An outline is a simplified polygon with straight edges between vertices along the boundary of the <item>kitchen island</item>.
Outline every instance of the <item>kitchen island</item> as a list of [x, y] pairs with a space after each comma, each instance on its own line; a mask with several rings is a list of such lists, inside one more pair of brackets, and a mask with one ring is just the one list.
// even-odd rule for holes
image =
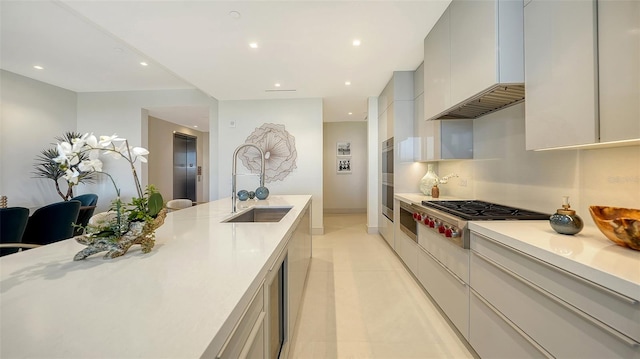
[[[289, 266], [296, 265], [297, 272], [303, 272], [302, 283], [303, 287], [310, 256], [310, 195], [291, 196], [272, 196], [264, 201], [252, 202], [261, 207], [291, 207], [290, 211], [277, 223], [220, 223], [231, 216], [231, 202], [228, 198], [169, 213], [163, 226], [157, 230], [155, 248], [149, 253], [144, 255], [136, 245], [122, 257], [107, 261], [98, 254], [78, 262], [73, 261], [74, 254], [85, 247], [72, 240], [67, 240], [0, 258], [0, 358], [36, 357], [173, 358], [216, 357], [236, 328], [251, 301], [260, 290], [274, 265], [290, 249], [298, 227], [307, 246], [297, 246], [294, 251], [302, 260], [289, 259]], [[239, 212], [250, 202], [243, 202]]]

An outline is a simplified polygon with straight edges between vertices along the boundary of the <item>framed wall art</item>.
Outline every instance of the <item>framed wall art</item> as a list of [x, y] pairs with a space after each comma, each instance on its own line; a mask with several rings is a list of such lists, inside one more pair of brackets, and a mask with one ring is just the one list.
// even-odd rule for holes
[[337, 156], [351, 156], [351, 143], [346, 141], [341, 141], [343, 142], [337, 142]]
[[338, 174], [351, 174], [351, 158], [349, 157], [342, 157], [338, 156], [337, 159], [336, 165], [336, 169]]

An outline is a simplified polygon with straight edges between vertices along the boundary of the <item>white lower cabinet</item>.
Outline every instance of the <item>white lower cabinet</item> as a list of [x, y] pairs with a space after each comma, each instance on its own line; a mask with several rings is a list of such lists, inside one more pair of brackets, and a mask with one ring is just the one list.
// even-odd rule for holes
[[434, 233], [421, 224], [418, 228], [418, 237], [420, 245], [417, 250], [418, 256], [418, 270], [416, 276], [422, 285], [463, 336], [468, 339], [469, 331], [469, 287], [465, 281], [468, 276], [468, 250], [458, 247], [439, 235]]
[[255, 359], [261, 359], [266, 357], [265, 350], [265, 344], [264, 337], [265, 333], [264, 328], [264, 319], [256, 323], [257, 324], [251, 334], [243, 352], [240, 353], [240, 358]]
[[[640, 310], [637, 303], [594, 283], [588, 285], [585, 280], [516, 250], [510, 248], [488, 238], [471, 233], [471, 250], [470, 284], [473, 289], [470, 343], [482, 357], [511, 357], [513, 348], [506, 346], [500, 335], [487, 335], [482, 328], [487, 316], [479, 314], [486, 308], [493, 309], [495, 315], [513, 329], [507, 336], [517, 335], [530, 344], [523, 347], [527, 350], [531, 349], [534, 356], [544, 356], [586, 358], [640, 358], [640, 343], [636, 340], [640, 334], [636, 323], [632, 323]], [[593, 305], [591, 296], [599, 297], [606, 306], [611, 306], [609, 318], [598, 318], [603, 309]], [[615, 312], [627, 312], [628, 320], [621, 320]]]
[[394, 249], [394, 233], [393, 222], [383, 215], [379, 213], [379, 232], [388, 244]]
[[418, 251], [418, 276], [419, 281], [457, 329], [465, 338], [468, 338], [469, 318], [469, 286], [450, 272], [446, 268], [424, 249]]
[[289, 334], [293, 335], [299, 313], [311, 258], [312, 250], [311, 219], [311, 211], [309, 207], [292, 235], [288, 248], [288, 270], [287, 274], [288, 290], [288, 322]]
[[470, 319], [469, 342], [476, 352], [483, 358], [524, 358], [551, 357], [548, 353], [512, 323], [496, 309], [471, 288], [470, 305]]
[[262, 284], [254, 295], [250, 303], [247, 307], [240, 320], [236, 325], [229, 337], [216, 357], [220, 359], [231, 358], [245, 358], [250, 356], [242, 356], [251, 353], [256, 354], [260, 348], [251, 349], [255, 347], [263, 347], [260, 353], [264, 353], [264, 333], [261, 338], [257, 333], [264, 324], [265, 313], [264, 302], [264, 287]]
[[398, 230], [395, 237], [396, 248], [395, 249], [397, 253], [405, 264], [410, 270], [415, 276], [418, 269], [418, 247], [417, 243], [410, 238], [405, 234], [402, 231]]

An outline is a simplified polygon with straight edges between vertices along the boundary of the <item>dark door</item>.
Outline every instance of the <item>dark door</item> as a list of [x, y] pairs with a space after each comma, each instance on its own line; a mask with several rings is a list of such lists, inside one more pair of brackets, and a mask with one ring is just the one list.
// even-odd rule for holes
[[173, 180], [173, 198], [185, 198], [196, 202], [196, 171], [197, 167], [196, 148], [196, 142], [197, 138], [183, 134], [175, 133], [173, 141], [173, 155], [174, 159]]

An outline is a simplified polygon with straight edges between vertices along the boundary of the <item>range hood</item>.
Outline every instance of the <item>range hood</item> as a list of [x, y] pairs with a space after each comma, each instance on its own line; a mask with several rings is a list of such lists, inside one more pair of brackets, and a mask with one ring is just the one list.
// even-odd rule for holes
[[523, 102], [525, 98], [525, 89], [524, 84], [498, 84], [491, 87], [485, 91], [455, 106], [433, 118], [435, 120], [460, 119], [472, 119], [480, 117], [492, 112], [497, 111], [516, 104]]

